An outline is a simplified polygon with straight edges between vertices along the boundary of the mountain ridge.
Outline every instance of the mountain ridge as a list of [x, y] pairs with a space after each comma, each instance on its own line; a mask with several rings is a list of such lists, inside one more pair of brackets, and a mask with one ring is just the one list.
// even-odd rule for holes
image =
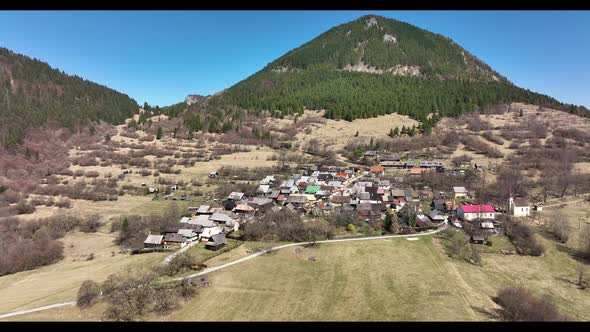
[[188, 112], [184, 124], [192, 131], [222, 132], [239, 128], [241, 120], [247, 115], [281, 117], [302, 113], [304, 109], [324, 109], [326, 118], [349, 120], [372, 117], [393, 113], [409, 116], [421, 123], [421, 131], [426, 133], [443, 117], [455, 117], [467, 112], [480, 110], [489, 105], [513, 102], [522, 102], [563, 109], [563, 104], [553, 98], [518, 87], [488, 65], [447, 37], [402, 22], [376, 15], [367, 15], [332, 28], [309, 41], [287, 52], [252, 75], [228, 88], [221, 94], [208, 98], [205, 108], [201, 105], [198, 112]]
[[9, 50], [0, 46], [0, 145], [13, 148], [21, 143], [26, 130], [30, 128], [43, 125], [52, 120], [56, 121], [66, 127], [72, 127], [83, 121], [104, 121], [110, 123], [121, 123], [139, 109], [137, 102], [125, 94], [103, 85], [82, 78], [76, 75], [68, 75], [44, 62]]

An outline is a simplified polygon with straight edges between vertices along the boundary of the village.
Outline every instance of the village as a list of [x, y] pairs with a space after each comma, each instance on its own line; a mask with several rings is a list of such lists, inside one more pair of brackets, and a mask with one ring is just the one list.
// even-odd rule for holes
[[[281, 181], [274, 175], [267, 175], [257, 183], [256, 196], [249, 196], [242, 192], [231, 192], [219, 206], [205, 205], [190, 207], [180, 219], [147, 236], [144, 242], [144, 252], [181, 249], [203, 243], [207, 249], [218, 250], [226, 246], [226, 235], [236, 232], [246, 223], [255, 223], [264, 215], [286, 210], [290, 213], [298, 215], [302, 222], [338, 213], [354, 213], [365, 222], [391, 220], [397, 233], [408, 234], [441, 229], [450, 226], [460, 231], [469, 224], [468, 240], [474, 244], [484, 244], [489, 235], [503, 235], [503, 217], [529, 217], [533, 211], [542, 211], [542, 204], [534, 204], [522, 199], [511, 197], [508, 203], [509, 210], [499, 209], [490, 204], [473, 204], [475, 192], [463, 186], [454, 186], [451, 192], [435, 191], [427, 186], [416, 188], [404, 183], [403, 174], [416, 177], [426, 173], [460, 175], [469, 170], [481, 173], [482, 166], [467, 164], [447, 169], [441, 161], [431, 160], [417, 162], [410, 160], [402, 161], [399, 155], [367, 150], [364, 157], [373, 158], [379, 163], [373, 166], [339, 166], [305, 165], [289, 178]], [[179, 185], [171, 184], [165, 199], [178, 199], [173, 195]], [[211, 180], [220, 177], [216, 170], [208, 174]], [[390, 179], [386, 178], [386, 173], [396, 175]], [[158, 192], [153, 188], [149, 188], [149, 194]]]

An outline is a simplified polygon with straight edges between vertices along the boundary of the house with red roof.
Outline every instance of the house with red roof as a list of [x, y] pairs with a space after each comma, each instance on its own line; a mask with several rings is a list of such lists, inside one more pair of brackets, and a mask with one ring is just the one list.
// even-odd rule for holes
[[384, 167], [382, 166], [371, 166], [370, 169], [370, 173], [380, 176], [383, 176], [384, 174]]
[[336, 178], [347, 179], [348, 179], [349, 175], [348, 173], [344, 172], [337, 172], [335, 176]]
[[495, 217], [495, 211], [492, 205], [486, 204], [488, 205], [461, 205], [457, 210], [457, 215], [460, 219], [470, 221], [478, 219], [489, 219], [493, 220]]

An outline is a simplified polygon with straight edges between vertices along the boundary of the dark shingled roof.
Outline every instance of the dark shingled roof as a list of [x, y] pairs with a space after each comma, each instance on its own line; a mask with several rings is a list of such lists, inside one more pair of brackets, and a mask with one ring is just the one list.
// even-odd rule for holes
[[528, 206], [531, 204], [526, 200], [524, 199], [514, 199], [514, 205], [519, 207]]
[[334, 203], [339, 204], [349, 203], [351, 198], [350, 196], [334, 195], [336, 196], [332, 196], [330, 200]]
[[174, 242], [181, 243], [185, 241], [183, 236], [181, 234], [173, 233], [170, 233], [166, 234], [163, 240], [165, 242]]
[[215, 234], [211, 236], [206, 244], [209, 245], [217, 245], [224, 244], [226, 243], [226, 239], [225, 234], [221, 233], [217, 234]]

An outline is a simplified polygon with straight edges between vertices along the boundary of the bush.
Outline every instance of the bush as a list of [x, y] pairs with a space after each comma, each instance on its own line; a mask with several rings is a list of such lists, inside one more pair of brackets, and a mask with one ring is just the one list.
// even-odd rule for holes
[[356, 227], [361, 226], [365, 223], [364, 222], [357, 212], [353, 211], [347, 211], [339, 210], [329, 215], [326, 219], [330, 223], [337, 227], [347, 227], [351, 224]]
[[95, 214], [87, 217], [85, 219], [82, 223], [79, 230], [85, 233], [93, 233], [97, 231], [102, 225], [101, 220], [100, 222], [101, 217], [99, 215]]
[[555, 305], [547, 299], [537, 298], [524, 288], [508, 287], [500, 290], [494, 301], [502, 307], [500, 314], [502, 319], [508, 321], [565, 321], [570, 320], [568, 317], [559, 313]]
[[468, 244], [464, 234], [460, 232], [450, 230], [450, 231], [443, 235], [446, 236], [446, 240], [445, 247], [449, 256], [455, 258], [464, 259], [467, 254], [467, 249]]
[[30, 214], [36, 211], [36, 207], [22, 200], [16, 206], [17, 215], [18, 214]]
[[499, 145], [503, 145], [504, 144], [504, 140], [500, 137], [495, 135], [491, 132], [489, 131], [487, 131], [482, 134], [482, 135], [485, 139], [489, 141]]
[[85, 173], [84, 176], [90, 178], [97, 178], [99, 176], [99, 172], [95, 171], [89, 171]]
[[150, 310], [150, 305], [154, 298], [154, 289], [149, 285], [154, 281], [154, 276], [150, 275], [131, 277], [124, 278], [115, 276], [109, 277], [103, 286], [105, 295], [110, 307], [104, 312], [105, 318], [117, 321], [134, 321], [139, 319]]
[[189, 254], [185, 252], [173, 258], [167, 265], [165, 270], [165, 274], [169, 276], [173, 276], [184, 270], [188, 269], [195, 264], [193, 257]]
[[89, 307], [95, 303], [100, 295], [100, 289], [99, 285], [95, 282], [91, 280], [85, 280], [81, 285], [78, 292], [77, 297], [77, 301], [76, 303], [78, 307], [84, 308]]
[[9, 203], [16, 203], [20, 202], [22, 198], [22, 194], [11, 189], [6, 189], [1, 195], [2, 198]]
[[[0, 276], [33, 269], [44, 265], [48, 265], [57, 262], [63, 258], [63, 244], [55, 240], [53, 233], [49, 227], [43, 226], [41, 220], [37, 221], [33, 220], [15, 228], [9, 233], [4, 232], [0, 234], [0, 243], [3, 243], [2, 255], [0, 255]], [[9, 223], [9, 220], [4, 219], [2, 223]], [[10, 222], [14, 225], [14, 221]], [[18, 226], [18, 219], [16, 223]]]
[[507, 220], [505, 223], [505, 232], [507, 236], [511, 241], [514, 245], [518, 253], [522, 255], [540, 256], [544, 253], [545, 249], [535, 238], [532, 229], [524, 223], [518, 223], [513, 221]]
[[177, 288], [178, 295], [182, 298], [190, 298], [196, 295], [197, 291], [190, 281], [187, 279], [183, 279], [178, 283]]
[[271, 212], [267, 213], [259, 220], [245, 224], [242, 232], [244, 240], [273, 240], [298, 242], [313, 241], [320, 239], [332, 238], [334, 231], [334, 226], [316, 220], [303, 223], [298, 214], [292, 213], [286, 209], [276, 212]]
[[55, 206], [59, 207], [60, 208], [71, 208], [71, 200], [68, 198], [63, 198], [56, 202], [55, 201]]
[[347, 230], [352, 233], [356, 233], [356, 229], [354, 225], [352, 224], [348, 224], [347, 226]]
[[570, 228], [567, 219], [562, 214], [559, 210], [555, 210], [555, 212], [551, 215], [550, 228], [553, 233], [556, 237], [561, 243], [565, 243], [569, 240]]
[[471, 160], [472, 162], [472, 157], [464, 154], [454, 157], [451, 161], [451, 162], [454, 166], [458, 167], [464, 164], [470, 164]]
[[178, 307], [178, 303], [177, 292], [174, 292], [166, 288], [159, 288], [154, 291], [153, 298], [153, 302], [152, 306], [151, 311], [160, 314], [164, 314], [170, 312]]

